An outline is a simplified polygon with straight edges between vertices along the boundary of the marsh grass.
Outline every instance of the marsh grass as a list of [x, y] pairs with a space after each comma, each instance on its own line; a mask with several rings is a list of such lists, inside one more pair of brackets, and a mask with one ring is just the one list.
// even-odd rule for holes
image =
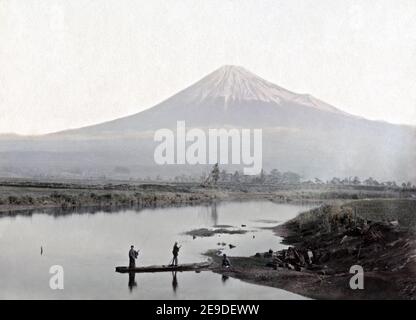
[[363, 221], [374, 222], [390, 222], [397, 221], [399, 226], [413, 232], [416, 232], [416, 200], [398, 199], [374, 199], [370, 200], [361, 200], [349, 202], [340, 206], [323, 205], [317, 208], [302, 213], [290, 222], [296, 224], [299, 229], [307, 229], [316, 230], [322, 232], [333, 232], [334, 228], [338, 228], [342, 225], [355, 225], [363, 223]]
[[367, 200], [355, 201], [345, 205], [351, 207], [356, 215], [365, 219], [373, 221], [379, 221], [386, 222], [397, 221], [400, 227], [408, 229], [411, 231], [416, 231], [416, 200], [400, 199], [382, 199], [378, 200]]

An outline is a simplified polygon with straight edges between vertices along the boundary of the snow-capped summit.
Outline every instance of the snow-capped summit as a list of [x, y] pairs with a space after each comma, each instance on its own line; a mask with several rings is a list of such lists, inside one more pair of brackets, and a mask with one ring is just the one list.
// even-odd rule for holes
[[223, 97], [227, 100], [232, 100], [236, 101], [241, 100], [255, 100], [280, 102], [282, 98], [290, 99], [294, 94], [269, 82], [259, 77], [240, 66], [226, 65], [216, 70], [199, 81], [189, 88], [188, 94], [193, 94], [196, 98], [203, 99], [208, 97], [211, 98]]
[[256, 75], [240, 66], [226, 65], [214, 71], [180, 93], [180, 97], [188, 102], [192, 102], [197, 103], [207, 99], [215, 99], [219, 98], [224, 99], [225, 104], [232, 102], [249, 101], [258, 101], [275, 103], [279, 105], [284, 105], [288, 103], [293, 103], [300, 104], [324, 111], [343, 113], [340, 110], [324, 102], [309, 95], [297, 94], [272, 83]]
[[195, 127], [231, 126], [246, 127], [268, 127], [279, 126], [302, 127], [309, 126], [312, 122], [319, 123], [335, 123], [333, 119], [356, 118], [310, 95], [295, 93], [270, 82], [239, 66], [226, 65], [212, 72], [190, 86], [153, 107], [134, 115], [97, 125], [70, 131], [64, 134], [83, 133], [92, 132], [96, 134], [104, 132], [108, 133], [133, 132], [149, 130], [156, 128], [176, 126], [176, 121], [183, 120]]

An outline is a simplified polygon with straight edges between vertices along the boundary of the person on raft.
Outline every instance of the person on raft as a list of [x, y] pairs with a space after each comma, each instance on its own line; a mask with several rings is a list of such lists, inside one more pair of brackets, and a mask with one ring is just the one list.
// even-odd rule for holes
[[179, 249], [182, 247], [177, 245], [179, 244], [176, 241], [173, 247], [173, 251], [172, 249], [173, 258], [172, 261], [171, 266], [177, 266], [178, 264], [178, 259]]
[[228, 268], [232, 266], [231, 265], [230, 261], [226, 255], [227, 254], [223, 254], [222, 265], [222, 267]]
[[129, 251], [129, 268], [135, 268], [135, 260], [136, 260], [138, 256], [139, 250], [138, 251], [134, 250], [134, 246], [132, 244], [131, 247]]

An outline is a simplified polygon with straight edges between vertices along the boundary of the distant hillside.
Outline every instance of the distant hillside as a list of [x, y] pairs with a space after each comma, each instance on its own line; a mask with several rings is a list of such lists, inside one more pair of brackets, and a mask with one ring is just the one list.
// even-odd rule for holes
[[126, 176], [167, 175], [171, 176], [182, 173], [200, 172], [205, 169], [197, 166], [156, 166], [153, 159], [153, 152], [156, 144], [153, 140], [154, 131], [161, 128], [175, 128], [177, 120], [185, 120], [187, 127], [212, 128], [263, 128], [263, 164], [266, 170], [274, 168], [299, 172], [304, 178], [342, 176], [372, 176], [379, 179], [416, 180], [414, 166], [416, 162], [416, 128], [368, 120], [344, 112], [310, 95], [294, 93], [269, 82], [240, 67], [224, 66], [189, 87], [152, 108], [131, 116], [93, 126], [36, 137], [0, 137], [0, 173], [21, 175], [44, 174], [86, 176], [115, 175], [121, 173], [114, 168], [124, 167]]

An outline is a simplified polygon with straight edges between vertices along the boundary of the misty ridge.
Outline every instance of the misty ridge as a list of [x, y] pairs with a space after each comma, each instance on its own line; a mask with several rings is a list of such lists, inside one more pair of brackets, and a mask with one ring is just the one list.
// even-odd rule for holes
[[[4, 177], [108, 178], [141, 179], [147, 177], [164, 180], [184, 175], [199, 177], [209, 170], [210, 165], [157, 165], [154, 160], [154, 151], [158, 144], [154, 139], [154, 133], [161, 128], [175, 129], [178, 121], [185, 121], [187, 128], [198, 128], [207, 132], [211, 128], [262, 129], [262, 166], [265, 171], [276, 169], [282, 172], [294, 172], [304, 181], [316, 179], [330, 180], [334, 177], [371, 177], [379, 181], [416, 182], [414, 167], [416, 163], [416, 128], [412, 126], [397, 125], [379, 121], [371, 121], [345, 112], [308, 94], [297, 94], [269, 82], [240, 67], [234, 66], [224, 66], [187, 88], [157, 105], [137, 114], [96, 125], [39, 136], [0, 135], [0, 175]], [[231, 172], [242, 170], [242, 166], [225, 165], [221, 168]]]

